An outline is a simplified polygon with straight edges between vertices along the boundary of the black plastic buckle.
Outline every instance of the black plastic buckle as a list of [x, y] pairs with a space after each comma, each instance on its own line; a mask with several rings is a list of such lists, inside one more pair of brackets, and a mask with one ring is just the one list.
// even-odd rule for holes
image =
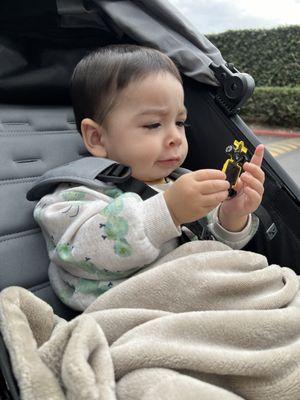
[[123, 164], [114, 163], [108, 167], [99, 174], [95, 178], [104, 182], [110, 182], [118, 184], [127, 181], [131, 176], [131, 168], [127, 166], [121, 165]]
[[278, 231], [276, 226], [274, 222], [273, 222], [270, 227], [266, 230], [266, 234], [267, 238], [269, 241], [273, 239], [276, 235]]
[[218, 89], [215, 99], [218, 104], [225, 112], [229, 116], [238, 113], [243, 105], [253, 93], [255, 85], [254, 78], [253, 80], [252, 76], [246, 73], [241, 73], [235, 68], [233, 64], [226, 64], [218, 66], [213, 63], [209, 64], [209, 68], [213, 70], [215, 76], [221, 85]]
[[199, 238], [199, 240], [216, 240], [215, 238], [208, 228], [209, 227], [204, 227], [202, 232]]
[[207, 219], [203, 218], [202, 219], [189, 223], [182, 225], [184, 226], [190, 230], [194, 235], [196, 235], [199, 240], [216, 240], [215, 238], [210, 231], [207, 226], [206, 220]]

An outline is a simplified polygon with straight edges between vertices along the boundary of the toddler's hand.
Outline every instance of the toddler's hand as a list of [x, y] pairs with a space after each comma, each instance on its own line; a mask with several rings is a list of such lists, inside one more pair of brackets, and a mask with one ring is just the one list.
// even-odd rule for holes
[[[246, 162], [243, 166], [244, 171], [241, 175], [235, 188], [237, 195], [231, 199], [227, 199], [221, 206], [219, 213], [219, 218], [222, 225], [229, 230], [238, 230], [230, 228], [231, 226], [235, 226], [239, 219], [246, 221], [249, 214], [255, 211], [261, 203], [264, 190], [264, 183], [265, 175], [261, 168], [264, 152], [264, 147], [261, 143], [256, 149], [252, 157], [250, 162]], [[244, 225], [242, 221], [240, 225]]]
[[186, 223], [195, 221], [205, 216], [221, 202], [225, 200], [228, 196], [229, 182], [225, 180], [226, 176], [224, 173], [218, 170], [207, 169], [205, 170], [199, 170], [192, 172], [183, 175], [174, 182], [171, 187], [164, 192], [165, 200], [174, 222], [177, 226]]

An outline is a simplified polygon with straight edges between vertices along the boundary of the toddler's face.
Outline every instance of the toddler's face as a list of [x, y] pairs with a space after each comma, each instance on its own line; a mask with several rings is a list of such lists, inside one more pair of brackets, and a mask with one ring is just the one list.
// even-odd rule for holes
[[120, 93], [114, 107], [105, 120], [102, 141], [106, 151], [107, 157], [132, 168], [132, 175], [137, 179], [150, 182], [166, 177], [176, 168], [182, 164], [187, 154], [187, 143], [184, 124], [186, 117], [186, 110], [184, 106], [184, 94], [182, 84], [169, 73], [151, 74], [145, 78], [132, 83]]

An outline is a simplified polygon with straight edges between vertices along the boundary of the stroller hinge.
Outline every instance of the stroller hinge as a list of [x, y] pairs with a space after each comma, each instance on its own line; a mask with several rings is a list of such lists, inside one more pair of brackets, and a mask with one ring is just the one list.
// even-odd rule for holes
[[233, 64], [225, 64], [218, 66], [212, 62], [209, 67], [213, 70], [215, 76], [219, 82], [220, 86], [217, 91], [215, 99], [217, 103], [224, 111], [228, 116], [238, 113], [241, 108], [248, 99], [252, 94], [254, 90], [255, 84], [254, 80], [251, 75], [245, 73], [241, 73], [235, 68]]

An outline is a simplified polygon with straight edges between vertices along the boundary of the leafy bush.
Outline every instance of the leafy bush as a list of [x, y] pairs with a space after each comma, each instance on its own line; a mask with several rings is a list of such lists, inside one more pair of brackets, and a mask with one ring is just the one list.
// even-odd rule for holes
[[290, 86], [299, 85], [300, 79], [300, 53], [299, 49], [300, 43], [300, 25], [281, 27], [275, 29], [261, 30], [247, 30], [227, 31], [223, 33], [215, 35], [208, 35], [209, 40], [213, 42], [218, 47], [226, 61], [234, 64], [239, 71], [249, 73], [255, 80], [257, 86]]
[[254, 94], [248, 101], [245, 107], [241, 110], [240, 114], [247, 122], [256, 122], [264, 124], [277, 125], [288, 127], [300, 127], [300, 114], [299, 110], [300, 98], [300, 85], [293, 88], [289, 87], [259, 87], [255, 88]]
[[249, 73], [255, 80], [256, 88], [252, 97], [247, 103], [240, 113], [248, 122], [258, 122], [273, 125], [279, 125], [289, 127], [300, 127], [300, 114], [299, 110], [300, 98], [300, 75], [300, 25], [264, 30], [247, 30], [229, 31], [215, 35], [208, 35], [209, 40], [218, 47], [226, 61], [234, 64], [239, 71]]

